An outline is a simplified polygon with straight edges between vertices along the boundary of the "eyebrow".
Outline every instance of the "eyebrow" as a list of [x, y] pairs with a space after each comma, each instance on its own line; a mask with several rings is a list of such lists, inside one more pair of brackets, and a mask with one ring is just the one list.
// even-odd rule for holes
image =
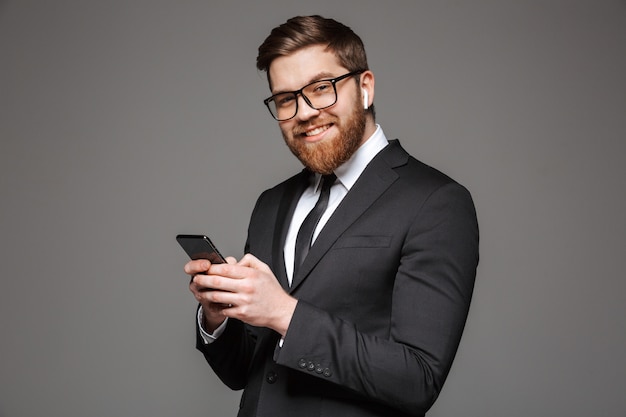
[[[305, 86], [317, 81], [320, 81], [326, 79], [331, 79], [337, 77], [330, 72], [326, 71], [323, 71], [318, 73], [309, 79], [310, 80], [303, 85], [304, 86]], [[279, 91], [271, 91], [272, 95], [274, 95], [293, 92], [298, 90], [283, 90]]]

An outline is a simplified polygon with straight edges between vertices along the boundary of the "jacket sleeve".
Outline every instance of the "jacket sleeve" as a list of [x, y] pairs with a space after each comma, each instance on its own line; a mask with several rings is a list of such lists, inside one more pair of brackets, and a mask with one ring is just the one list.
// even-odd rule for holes
[[[214, 341], [209, 344], [205, 343], [200, 333], [200, 330], [196, 322], [196, 347], [204, 356], [207, 362], [225, 385], [234, 390], [244, 389], [248, 383], [249, 372], [256, 349], [259, 336], [259, 328], [247, 325], [236, 319], [230, 318], [223, 333]], [[269, 194], [265, 191], [257, 200], [253, 213], [257, 211], [261, 201]], [[247, 254], [249, 250], [249, 242], [247, 239], [244, 249]]]
[[388, 337], [382, 337], [360, 332], [357, 326], [304, 301], [299, 301], [282, 347], [276, 351], [274, 358], [278, 364], [318, 377], [338, 385], [357, 395], [398, 409], [410, 415], [421, 415], [433, 404], [439, 393], [450, 368], [462, 335], [471, 299], [478, 260], [478, 227], [473, 203], [468, 191], [457, 183], [449, 183], [440, 187], [429, 196], [414, 217], [404, 240], [393, 285], [393, 294]]
[[223, 383], [233, 390], [237, 390], [245, 388], [247, 381], [247, 376], [255, 345], [256, 335], [253, 327], [244, 325], [241, 321], [234, 319], [229, 319], [224, 333], [213, 342], [209, 344], [205, 343], [201, 336], [197, 324], [196, 327], [196, 347], [204, 356], [206, 360]]

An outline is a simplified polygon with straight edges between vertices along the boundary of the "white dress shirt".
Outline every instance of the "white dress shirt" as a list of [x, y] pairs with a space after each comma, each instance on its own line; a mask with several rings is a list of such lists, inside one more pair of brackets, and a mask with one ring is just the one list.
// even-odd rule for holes
[[[337, 179], [331, 188], [328, 206], [321, 218], [315, 230], [313, 237], [313, 243], [331, 216], [373, 158], [387, 145], [388, 141], [379, 125], [377, 125], [374, 133], [364, 144], [360, 146], [350, 159], [334, 171]], [[295, 248], [295, 243], [298, 231], [307, 214], [311, 211], [318, 199], [320, 194], [321, 174], [316, 174], [311, 180], [310, 184], [305, 190], [299, 200], [292, 218], [286, 238], [284, 249], [284, 258], [288, 280], [291, 286], [293, 276]], [[197, 315], [201, 335], [205, 343], [210, 343], [222, 334], [227, 320], [211, 334], [207, 333], [202, 327], [202, 306]]]

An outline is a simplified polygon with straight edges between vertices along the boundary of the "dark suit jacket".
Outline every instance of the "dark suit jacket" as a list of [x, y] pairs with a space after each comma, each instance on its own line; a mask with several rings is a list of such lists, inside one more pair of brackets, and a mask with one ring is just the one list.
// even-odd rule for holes
[[280, 336], [269, 329], [252, 327], [231, 319], [223, 335], [210, 345], [204, 345], [199, 338], [197, 346], [221, 380], [233, 389], [244, 389], [238, 416], [293, 417], [422, 416], [437, 398], [456, 353], [468, 312], [478, 260], [478, 229], [473, 202], [467, 190], [443, 174], [409, 156], [397, 141], [392, 141], [371, 162], [324, 227], [289, 289], [285, 275], [283, 247], [288, 226], [298, 198], [306, 186], [306, 175], [302, 173], [263, 193], [258, 200], [251, 217], [246, 250], [270, 266], [286, 290], [299, 300], [282, 348], [276, 346]]

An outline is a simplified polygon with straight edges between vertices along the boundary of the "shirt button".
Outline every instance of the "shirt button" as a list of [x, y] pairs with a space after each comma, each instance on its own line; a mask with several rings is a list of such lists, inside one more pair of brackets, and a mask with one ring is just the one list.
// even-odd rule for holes
[[266, 376], [266, 380], [269, 384], [273, 384], [277, 381], [278, 377], [278, 376], [275, 372], [271, 371], [269, 372], [268, 372]]

